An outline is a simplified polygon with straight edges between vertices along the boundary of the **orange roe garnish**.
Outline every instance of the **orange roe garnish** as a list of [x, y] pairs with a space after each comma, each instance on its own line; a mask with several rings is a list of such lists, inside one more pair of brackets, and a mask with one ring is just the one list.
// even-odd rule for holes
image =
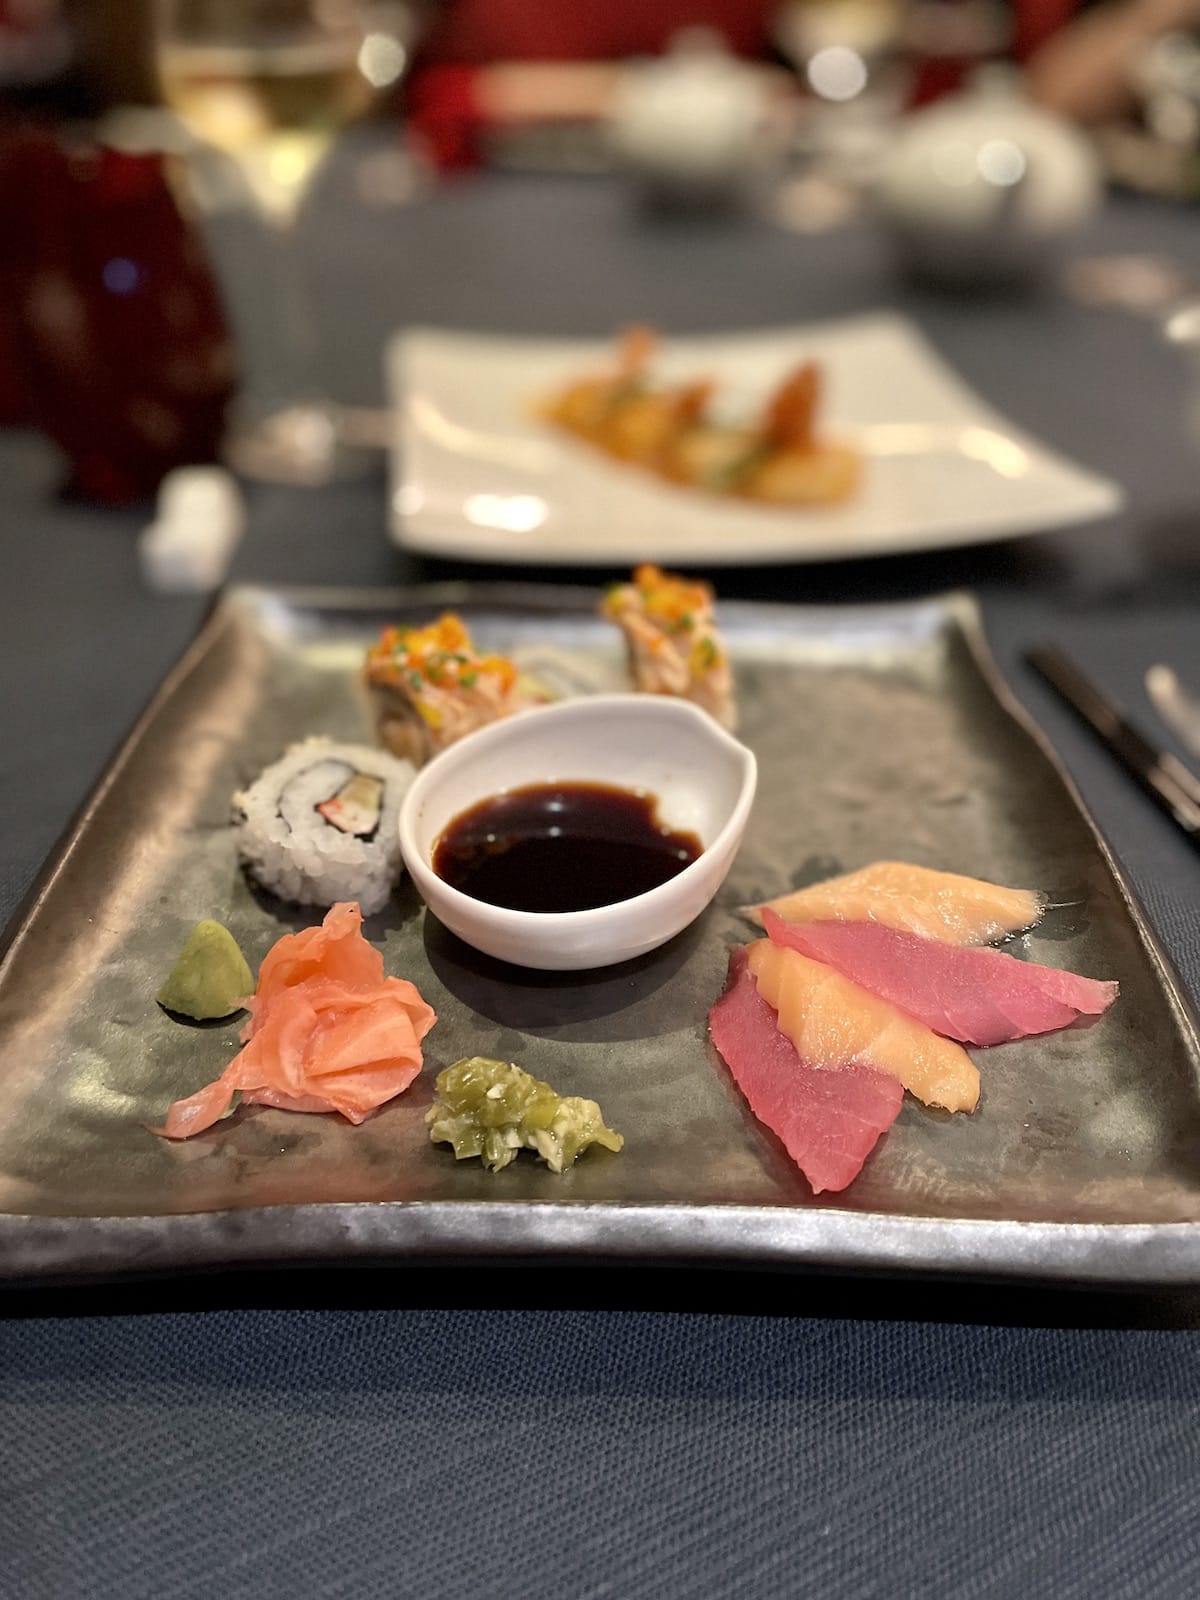
[[367, 676], [377, 681], [406, 680], [411, 689], [429, 685], [441, 688], [472, 688], [481, 674], [493, 679], [503, 691], [510, 690], [516, 682], [517, 670], [513, 663], [503, 656], [478, 654], [462, 619], [453, 613], [446, 613], [437, 621], [422, 628], [394, 626], [385, 629], [377, 643], [368, 650], [366, 665]]
[[[690, 629], [699, 618], [709, 615], [712, 604], [712, 592], [707, 584], [668, 574], [653, 564], [642, 564], [634, 570], [632, 581], [642, 601], [645, 613], [672, 632]], [[616, 595], [611, 599], [606, 599], [604, 609], [610, 617], [615, 615], [620, 603]]]

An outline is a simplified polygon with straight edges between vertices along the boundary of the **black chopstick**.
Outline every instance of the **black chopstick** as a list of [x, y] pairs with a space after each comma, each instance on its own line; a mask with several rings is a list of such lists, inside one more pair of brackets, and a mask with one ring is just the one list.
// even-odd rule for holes
[[1157, 749], [1129, 722], [1122, 710], [1086, 679], [1059, 652], [1049, 647], [1039, 647], [1027, 653], [1027, 661], [1093, 729], [1110, 751], [1172, 818], [1196, 841], [1200, 841], [1200, 781], [1173, 753]]

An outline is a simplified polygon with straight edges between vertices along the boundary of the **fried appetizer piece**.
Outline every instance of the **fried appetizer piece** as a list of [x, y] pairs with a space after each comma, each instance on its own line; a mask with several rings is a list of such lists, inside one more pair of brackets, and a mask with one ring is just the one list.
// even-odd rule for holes
[[598, 436], [598, 442], [618, 459], [664, 471], [674, 452], [678, 440], [696, 429], [702, 419], [714, 388], [713, 380], [701, 379], [677, 388], [635, 392], [613, 407]]
[[782, 384], [766, 407], [760, 430], [762, 449], [732, 486], [733, 492], [758, 500], [791, 505], [839, 503], [857, 490], [861, 475], [860, 454], [844, 443], [816, 438], [815, 420], [820, 400], [821, 374], [815, 362], [803, 365]]
[[703, 416], [715, 385], [707, 378], [672, 387], [654, 386], [648, 372], [658, 345], [658, 336], [646, 326], [628, 328], [620, 339], [615, 367], [610, 371], [576, 381], [540, 407], [542, 417], [592, 443], [617, 459], [654, 468], [659, 468], [680, 435], [696, 427]]
[[541, 403], [537, 410], [544, 419], [592, 442], [600, 442], [612, 415], [622, 404], [638, 397], [648, 391], [647, 373], [658, 343], [657, 336], [649, 327], [635, 326], [626, 330], [619, 341], [615, 366], [609, 370], [581, 378]]
[[706, 377], [671, 386], [653, 383], [649, 371], [659, 341], [652, 329], [635, 326], [622, 335], [615, 365], [611, 370], [577, 380], [539, 406], [542, 418], [587, 441], [617, 460], [644, 467], [669, 481], [719, 496], [733, 496], [782, 506], [833, 505], [850, 497], [860, 485], [861, 454], [845, 442], [820, 438], [816, 429], [823, 377], [817, 363], [807, 362], [788, 375], [771, 396], [758, 422], [731, 426], [713, 421], [709, 414], [716, 383]]

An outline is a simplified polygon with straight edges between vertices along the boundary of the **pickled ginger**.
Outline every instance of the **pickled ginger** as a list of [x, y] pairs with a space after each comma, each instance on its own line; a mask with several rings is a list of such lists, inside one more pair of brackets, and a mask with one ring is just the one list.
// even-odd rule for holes
[[171, 1139], [184, 1139], [206, 1130], [226, 1114], [238, 1092], [244, 1102], [300, 1112], [337, 1112], [352, 1123], [361, 1123], [372, 1111], [406, 1089], [420, 1071], [423, 1060], [421, 1041], [437, 1019], [411, 982], [384, 975], [382, 955], [362, 936], [360, 907], [352, 902], [333, 905], [322, 925], [280, 938], [262, 963], [255, 995], [248, 1002], [251, 1017], [241, 1035], [244, 1047], [215, 1081], [169, 1106], [164, 1126], [151, 1130]]

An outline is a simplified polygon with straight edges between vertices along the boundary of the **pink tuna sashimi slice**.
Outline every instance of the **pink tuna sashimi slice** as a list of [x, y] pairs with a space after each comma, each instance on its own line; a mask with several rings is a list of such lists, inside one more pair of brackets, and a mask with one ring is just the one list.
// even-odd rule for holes
[[757, 1118], [776, 1134], [817, 1193], [842, 1190], [857, 1176], [872, 1148], [897, 1117], [903, 1099], [904, 1089], [897, 1078], [858, 1064], [837, 1069], [816, 1067], [802, 1059], [789, 1039], [778, 1030], [774, 1011], [760, 994], [748, 967], [746, 951], [739, 947], [731, 950], [728, 987], [709, 1012], [710, 1036]]
[[766, 907], [762, 919], [772, 941], [823, 963], [914, 1017], [939, 1034], [968, 1044], [991, 1045], [1067, 1027], [1081, 1015], [1101, 1015], [1116, 998], [1118, 985], [1027, 962], [990, 948], [948, 945], [928, 937], [867, 922], [790, 924]]

